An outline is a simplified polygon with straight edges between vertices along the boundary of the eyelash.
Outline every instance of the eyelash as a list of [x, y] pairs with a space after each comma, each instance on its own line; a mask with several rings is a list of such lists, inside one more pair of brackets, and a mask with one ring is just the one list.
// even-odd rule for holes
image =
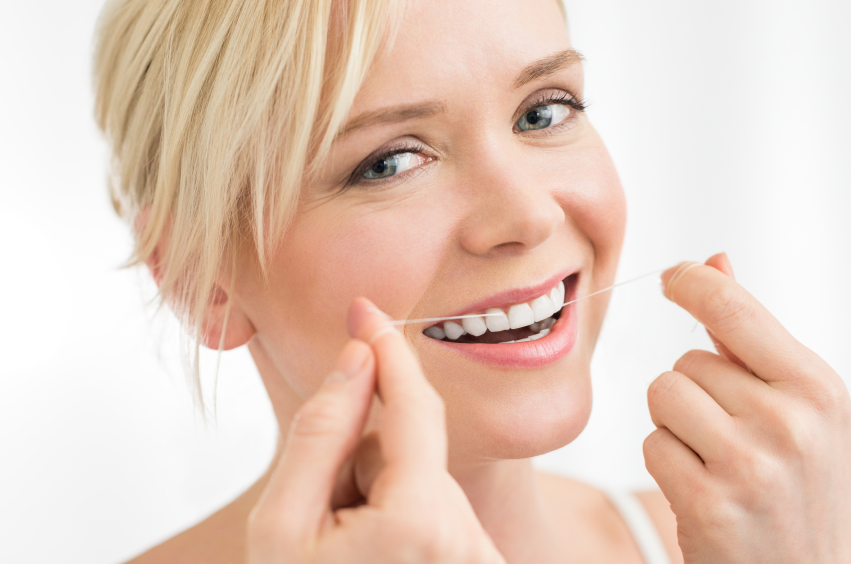
[[[382, 179], [362, 179], [363, 174], [378, 162], [392, 157], [399, 154], [410, 153], [425, 153], [425, 146], [419, 143], [414, 143], [393, 148], [366, 159], [354, 172], [347, 183], [347, 187], [365, 184], [376, 186], [391, 181], [395, 181], [406, 176], [411, 172], [415, 172], [420, 168], [404, 172], [399, 175]], [[523, 115], [536, 107], [551, 104], [562, 104], [570, 107], [577, 112], [584, 112], [587, 108], [586, 101], [568, 92], [560, 91], [561, 92], [543, 94], [533, 102], [527, 105], [523, 111], [515, 118], [514, 123]], [[557, 128], [565, 122], [552, 127]]]
[[587, 108], [586, 102], [582, 99], [568, 92], [562, 91], [556, 93], [550, 92], [541, 96], [533, 102], [527, 105], [525, 109], [516, 116], [515, 123], [519, 118], [532, 109], [536, 107], [551, 104], [559, 104], [566, 105], [578, 112], [584, 112]]

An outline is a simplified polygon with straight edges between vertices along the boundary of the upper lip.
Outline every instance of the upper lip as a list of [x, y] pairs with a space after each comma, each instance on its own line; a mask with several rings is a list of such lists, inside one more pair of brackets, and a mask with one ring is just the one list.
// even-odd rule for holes
[[577, 269], [572, 271], [565, 271], [553, 276], [542, 283], [536, 285], [523, 288], [517, 288], [508, 290], [484, 299], [453, 313], [446, 317], [453, 317], [483, 311], [488, 308], [501, 308], [530, 301], [547, 293], [559, 283], [578, 271]]

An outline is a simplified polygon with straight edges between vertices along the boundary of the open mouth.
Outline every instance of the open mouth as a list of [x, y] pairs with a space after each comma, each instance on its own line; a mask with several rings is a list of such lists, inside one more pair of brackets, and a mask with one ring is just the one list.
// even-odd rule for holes
[[564, 302], [572, 300], [579, 273], [574, 273], [561, 281], [548, 292], [527, 302], [519, 303], [500, 308], [489, 308], [480, 313], [491, 314], [438, 323], [427, 328], [423, 332], [427, 337], [438, 340], [462, 344], [506, 344], [531, 341], [543, 338], [548, 335], [560, 317]]

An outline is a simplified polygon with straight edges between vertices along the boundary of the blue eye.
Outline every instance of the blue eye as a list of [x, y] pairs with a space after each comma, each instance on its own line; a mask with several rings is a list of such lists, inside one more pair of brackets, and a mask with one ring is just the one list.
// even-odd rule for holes
[[521, 131], [531, 131], [545, 129], [553, 125], [557, 125], [570, 117], [573, 109], [569, 106], [565, 104], [549, 104], [534, 107], [521, 116], [516, 123], [517, 128]]
[[363, 179], [375, 180], [388, 178], [411, 169], [423, 163], [427, 160], [417, 153], [407, 152], [400, 153], [378, 158], [362, 175]]

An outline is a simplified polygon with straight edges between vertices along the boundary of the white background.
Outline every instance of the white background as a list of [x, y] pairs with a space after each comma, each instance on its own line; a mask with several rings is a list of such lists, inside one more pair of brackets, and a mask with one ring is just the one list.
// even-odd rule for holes
[[[275, 438], [273, 418], [258, 378], [244, 350], [225, 355], [219, 382], [217, 419], [205, 423], [195, 414], [177, 359], [175, 332], [151, 321], [146, 276], [118, 268], [131, 247], [126, 229], [111, 212], [105, 189], [106, 152], [93, 123], [89, 70], [92, 30], [102, 0], [7, 2], [0, 4], [0, 351], [0, 561], [17, 563], [116, 563], [192, 524], [231, 499], [259, 475], [270, 459]], [[620, 277], [624, 279], [688, 259], [702, 260], [720, 250], [728, 251], [738, 278], [801, 340], [826, 358], [847, 379], [851, 371], [851, 258], [848, 251], [851, 236], [851, 3], [840, 0], [717, 2], [567, 0], [575, 44], [586, 56], [590, 114], [608, 143], [623, 178], [631, 212]], [[647, 384], [690, 348], [710, 345], [691, 319], [662, 298], [655, 282], [646, 280], [616, 291], [594, 368], [596, 402], [589, 428], [575, 443], [540, 460], [541, 466], [606, 486], [645, 487], [653, 483], [642, 467], [641, 441], [652, 429], [644, 398]]]

